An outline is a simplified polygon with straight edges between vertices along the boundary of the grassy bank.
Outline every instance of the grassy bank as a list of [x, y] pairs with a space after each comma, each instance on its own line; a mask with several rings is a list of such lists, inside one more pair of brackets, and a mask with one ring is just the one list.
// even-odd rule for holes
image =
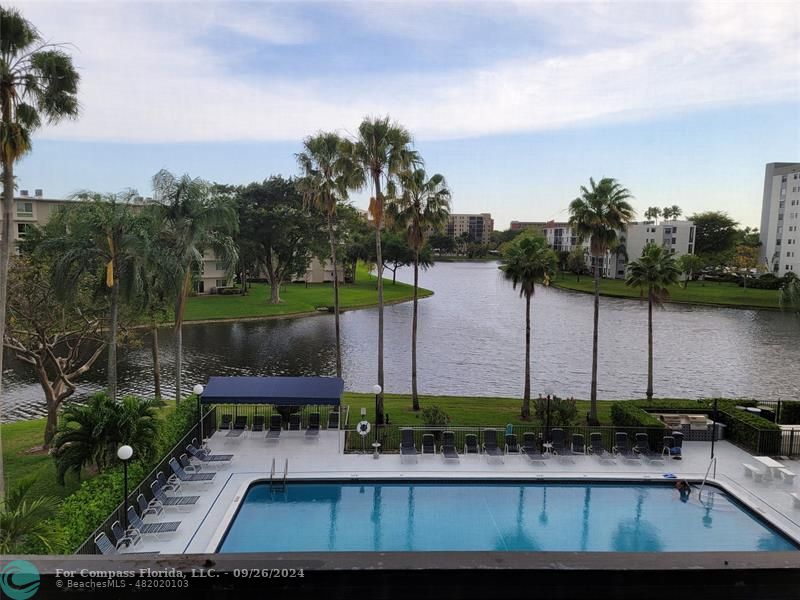
[[[777, 290], [745, 289], [731, 283], [694, 281], [689, 283], [687, 290], [680, 286], [669, 287], [670, 302], [701, 304], [742, 308], [779, 309]], [[641, 295], [639, 289], [626, 286], [623, 280], [602, 279], [600, 283], [600, 293], [605, 296], [631, 298], [639, 299]], [[594, 293], [593, 280], [588, 276], [581, 276], [579, 283], [575, 274], [560, 274], [551, 284], [555, 287], [581, 292]]]
[[[309, 284], [299, 283], [285, 284], [281, 289], [282, 304], [274, 305], [269, 303], [270, 289], [269, 284], [255, 283], [246, 296], [234, 295], [223, 295], [197, 296], [189, 298], [185, 317], [187, 321], [287, 316], [314, 312], [321, 307], [332, 307], [333, 303], [332, 283], [318, 284]], [[340, 306], [344, 310], [377, 305], [376, 277], [369, 274], [369, 268], [359, 263], [355, 283], [340, 285]], [[389, 303], [412, 300], [413, 286], [401, 283], [392, 283], [390, 279], [384, 278], [384, 301]], [[420, 288], [419, 297], [431, 296], [433, 292]]]

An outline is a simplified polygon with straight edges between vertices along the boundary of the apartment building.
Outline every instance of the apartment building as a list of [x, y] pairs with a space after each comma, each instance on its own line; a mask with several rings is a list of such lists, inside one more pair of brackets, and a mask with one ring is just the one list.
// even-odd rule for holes
[[766, 165], [760, 232], [761, 250], [760, 263], [777, 276], [783, 276], [790, 272], [800, 275], [800, 163], [770, 163]]
[[494, 222], [490, 213], [482, 213], [478, 214], [450, 214], [446, 230], [448, 236], [457, 238], [466, 232], [474, 242], [488, 243], [490, 235], [494, 229]]
[[511, 221], [510, 226], [510, 230], [514, 231], [525, 230], [529, 230], [544, 235], [544, 231], [548, 223], [549, 222], [531, 222]]
[[[652, 243], [660, 245], [667, 249], [677, 257], [694, 252], [696, 229], [693, 221], [683, 220], [669, 220], [658, 223], [653, 221], [633, 222], [628, 225], [625, 233], [624, 244], [629, 260], [633, 260], [641, 256], [642, 252], [647, 244]], [[624, 277], [627, 263], [623, 261], [617, 267], [616, 277]]]
[[[295, 282], [316, 283], [324, 283], [333, 282], [334, 276], [333, 264], [327, 260], [322, 261], [316, 256], [311, 259], [304, 275], [295, 278]], [[338, 278], [339, 283], [345, 283], [345, 270], [343, 264], [337, 264]]]

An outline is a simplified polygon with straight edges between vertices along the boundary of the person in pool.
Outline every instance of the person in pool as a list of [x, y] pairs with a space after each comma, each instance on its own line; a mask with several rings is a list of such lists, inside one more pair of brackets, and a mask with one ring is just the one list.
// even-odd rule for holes
[[676, 484], [676, 488], [679, 492], [680, 496], [680, 500], [685, 503], [688, 502], [689, 497], [691, 493], [691, 487], [689, 483], [685, 480], [679, 480]]

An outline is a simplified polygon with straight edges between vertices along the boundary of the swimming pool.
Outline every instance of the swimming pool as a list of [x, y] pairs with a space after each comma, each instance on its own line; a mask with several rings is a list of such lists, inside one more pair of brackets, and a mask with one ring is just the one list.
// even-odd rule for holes
[[723, 491], [707, 485], [699, 502], [696, 488], [684, 503], [672, 484], [503, 482], [448, 482], [290, 483], [285, 492], [271, 492], [268, 483], [252, 484], [217, 551], [222, 552], [380, 551], [581, 551], [626, 552], [727, 551], [790, 551], [800, 549], [793, 541], [757, 517]]

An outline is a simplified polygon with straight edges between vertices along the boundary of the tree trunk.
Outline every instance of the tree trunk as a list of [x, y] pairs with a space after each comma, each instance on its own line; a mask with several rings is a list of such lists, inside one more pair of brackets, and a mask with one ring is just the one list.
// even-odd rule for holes
[[[4, 153], [2, 159], [3, 164], [2, 229], [2, 240], [0, 240], [0, 346], [4, 338], [6, 322], [8, 269], [12, 243], [12, 225], [14, 198], [14, 191], [13, 160]], [[5, 475], [3, 465], [2, 455], [0, 453], [0, 498], [4, 498], [5, 490]], [[9, 123], [11, 119], [11, 103], [4, 101], [2, 119], [3, 123]], [[3, 352], [0, 348], [0, 403], [2, 398]], [[0, 448], [2, 448], [2, 438], [0, 434]]]
[[187, 269], [181, 289], [176, 310], [175, 330], [176, 346], [175, 375], [176, 395], [175, 399], [176, 405], [181, 402], [182, 384], [182, 380], [181, 376], [182, 370], [182, 328], [185, 306], [191, 282], [191, 271]]
[[392, 283], [393, 285], [396, 284], [396, 273], [397, 267], [396, 265], [392, 272], [393, 274], [392, 279]]
[[648, 379], [646, 395], [648, 400], [652, 400], [653, 394], [653, 331], [652, 322], [653, 306], [652, 295], [653, 291], [651, 286], [649, 290], [648, 303]]
[[598, 352], [598, 336], [599, 314], [599, 288], [600, 284], [599, 257], [595, 257], [594, 272], [594, 307], [593, 330], [592, 355], [591, 389], [590, 394], [590, 413], [589, 420], [591, 425], [597, 424], [597, 374]]
[[112, 268], [114, 269], [111, 292], [110, 320], [108, 348], [107, 379], [108, 390], [109, 396], [112, 402], [116, 402], [117, 396], [117, 345], [119, 301], [119, 280], [116, 267], [116, 260], [112, 257]]
[[161, 399], [162, 394], [161, 391], [161, 382], [160, 363], [158, 343], [158, 328], [154, 320], [152, 324], [151, 347], [153, 361], [154, 379], [154, 394], [156, 399]]
[[526, 322], [525, 345], [525, 374], [524, 389], [522, 409], [522, 418], [527, 419], [530, 415], [530, 382], [531, 378], [530, 365], [530, 347], [531, 325], [530, 313], [531, 303], [531, 295], [526, 293]]
[[329, 241], [331, 249], [331, 259], [333, 270], [334, 313], [335, 327], [335, 333], [336, 373], [337, 377], [341, 377], [342, 373], [341, 347], [340, 330], [339, 297], [339, 288], [337, 264], [335, 236], [332, 216], [328, 215], [328, 227]]
[[270, 288], [270, 304], [278, 304], [281, 302], [280, 295], [280, 276], [273, 266], [271, 256], [268, 256], [266, 263], [267, 275], [269, 280]]
[[375, 216], [376, 236], [377, 295], [378, 299], [378, 364], [377, 383], [382, 391], [376, 395], [376, 423], [380, 425], [384, 422], [384, 338], [384, 310], [383, 287], [383, 264], [381, 242], [381, 233], [383, 213], [383, 200], [380, 189], [380, 177], [379, 173], [373, 173], [373, 177], [376, 202], [378, 209]]
[[419, 252], [415, 249], [414, 256], [414, 274], [413, 297], [412, 322], [412, 343], [411, 352], [412, 366], [411, 370], [412, 382], [412, 410], [417, 411], [420, 409], [417, 386], [417, 339], [418, 317], [418, 280]]

